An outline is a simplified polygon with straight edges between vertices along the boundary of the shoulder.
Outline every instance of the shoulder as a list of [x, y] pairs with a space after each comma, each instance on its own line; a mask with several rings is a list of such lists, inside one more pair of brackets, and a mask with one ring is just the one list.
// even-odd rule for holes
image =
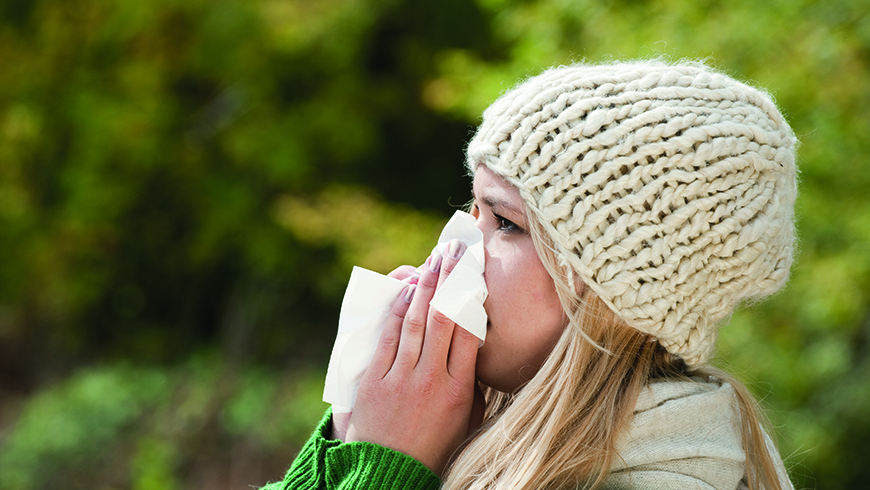
[[616, 454], [609, 483], [622, 488], [678, 488], [737, 489], [744, 474], [745, 455], [743, 450], [734, 392], [731, 386], [714, 379], [698, 379], [690, 381], [673, 381], [652, 383], [643, 389], [638, 399], [632, 419], [624, 433], [616, 441]]
[[664, 381], [651, 383], [645, 386], [641, 392], [636, 403], [634, 413], [635, 417], [648, 413], [658, 415], [666, 414], [670, 417], [684, 415], [683, 411], [690, 406], [706, 405], [720, 407], [717, 411], [717, 416], [732, 416], [736, 413], [731, 405], [736, 399], [733, 388], [728, 384], [711, 377], [709, 378], [695, 378], [685, 381]]

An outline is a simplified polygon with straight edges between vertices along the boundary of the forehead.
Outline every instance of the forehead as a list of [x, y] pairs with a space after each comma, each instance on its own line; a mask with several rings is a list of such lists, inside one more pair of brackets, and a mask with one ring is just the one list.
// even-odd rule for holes
[[519, 209], [522, 209], [522, 199], [517, 189], [501, 177], [497, 175], [485, 165], [480, 165], [475, 173], [472, 192], [474, 199], [483, 200], [488, 198], [506, 202]]

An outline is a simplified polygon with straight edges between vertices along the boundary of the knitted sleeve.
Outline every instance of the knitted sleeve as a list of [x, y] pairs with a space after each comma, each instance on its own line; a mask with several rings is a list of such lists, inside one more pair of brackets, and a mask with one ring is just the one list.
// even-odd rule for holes
[[440, 479], [420, 462], [406, 455], [375, 444], [359, 442], [345, 443], [327, 438], [331, 433], [331, 408], [326, 413], [315, 431], [303, 447], [282, 481], [267, 485], [261, 490], [343, 490], [373, 488], [391, 490], [409, 489], [414, 490], [434, 490], [441, 487]]

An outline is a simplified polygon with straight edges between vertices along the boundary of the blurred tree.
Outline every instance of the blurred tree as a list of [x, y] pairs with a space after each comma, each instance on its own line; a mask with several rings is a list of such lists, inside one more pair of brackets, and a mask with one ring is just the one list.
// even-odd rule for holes
[[[3, 18], [0, 84], [3, 119], [0, 231], [3, 264], [0, 285], [5, 372], [20, 382], [35, 372], [34, 353], [60, 364], [109, 356], [156, 360], [180, 359], [198, 345], [223, 340], [234, 354], [250, 359], [274, 360], [327, 344], [333, 332], [341, 286], [350, 269], [336, 270], [334, 243], [313, 244], [276, 220], [273, 210], [285, 196], [308, 201], [333, 182], [363, 184], [386, 198], [436, 212], [426, 223], [448, 216], [451, 202], [462, 204], [468, 194], [460, 159], [470, 123], [429, 111], [421, 101], [419, 87], [433, 71], [432, 54], [444, 49], [488, 50], [487, 22], [473, 3], [361, 1], [312, 2], [122, 2], [42, 0]], [[445, 26], [460, 18], [461, 35], [446, 35]], [[401, 258], [419, 261], [427, 249], [417, 249]], [[346, 217], [330, 215], [339, 228]], [[376, 231], [389, 223], [370, 222]], [[403, 248], [401, 232], [394, 247]]]

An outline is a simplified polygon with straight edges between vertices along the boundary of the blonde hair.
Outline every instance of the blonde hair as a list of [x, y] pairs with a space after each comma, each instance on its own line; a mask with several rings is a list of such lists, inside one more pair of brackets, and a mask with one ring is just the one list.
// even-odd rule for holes
[[616, 439], [628, 424], [641, 391], [652, 379], [688, 379], [692, 376], [713, 376], [732, 385], [736, 394], [736, 405], [746, 458], [746, 479], [750, 489], [782, 490], [776, 464], [769, 451], [763, 429], [765, 420], [754, 398], [744, 385], [722, 371], [706, 366], [690, 371], [682, 360], [670, 353], [650, 336], [628, 326], [589, 288], [570, 283], [566, 271], [561, 270], [534, 211], [527, 205], [526, 210], [531, 235], [543, 263], [553, 278], [567, 318], [567, 327], [538, 373], [514, 395], [485, 388], [487, 407], [484, 424], [456, 457], [443, 484], [445, 489], [555, 489], [598, 488], [606, 481], [614, 457]]

